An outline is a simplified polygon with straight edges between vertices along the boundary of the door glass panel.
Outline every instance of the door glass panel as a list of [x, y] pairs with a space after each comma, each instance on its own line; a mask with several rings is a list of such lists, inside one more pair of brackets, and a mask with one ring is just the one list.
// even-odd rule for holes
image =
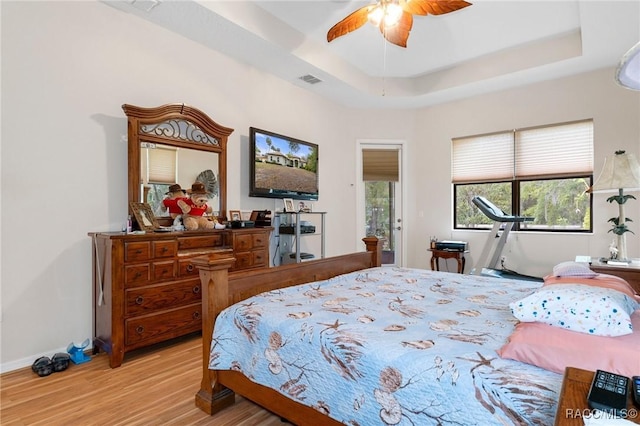
[[383, 181], [365, 181], [365, 188], [366, 232], [367, 236], [377, 236], [383, 243], [383, 247], [382, 264], [395, 264], [395, 258], [394, 238], [395, 228], [395, 182]]

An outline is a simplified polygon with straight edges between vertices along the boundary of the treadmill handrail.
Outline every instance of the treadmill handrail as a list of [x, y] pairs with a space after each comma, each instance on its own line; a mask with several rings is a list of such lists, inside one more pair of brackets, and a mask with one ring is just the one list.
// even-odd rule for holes
[[532, 221], [535, 219], [532, 217], [526, 217], [522, 216], [508, 215], [503, 211], [484, 197], [480, 196], [474, 196], [471, 201], [488, 217], [494, 221], [499, 222], [521, 222]]

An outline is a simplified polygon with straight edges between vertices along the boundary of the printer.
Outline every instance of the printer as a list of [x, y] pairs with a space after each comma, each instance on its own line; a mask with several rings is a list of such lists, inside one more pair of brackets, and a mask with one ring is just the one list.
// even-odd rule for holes
[[458, 252], [464, 252], [468, 250], [468, 243], [463, 241], [457, 241], [444, 240], [440, 241], [435, 241], [435, 249], [440, 250]]

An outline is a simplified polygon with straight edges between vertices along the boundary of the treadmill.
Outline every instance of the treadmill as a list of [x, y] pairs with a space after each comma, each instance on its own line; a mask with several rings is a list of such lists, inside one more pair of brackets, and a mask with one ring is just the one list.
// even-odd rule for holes
[[[508, 215], [499, 208], [484, 197], [480, 196], [476, 196], [471, 200], [480, 210], [484, 214], [489, 218], [495, 222], [478, 260], [470, 274], [501, 278], [518, 279], [530, 281], [542, 282], [543, 278], [524, 275], [504, 268], [500, 265], [501, 269], [498, 269], [500, 258], [510, 232], [515, 222], [529, 222], [535, 219], [532, 217], [526, 217], [522, 216]], [[492, 253], [491, 260], [487, 261]]]

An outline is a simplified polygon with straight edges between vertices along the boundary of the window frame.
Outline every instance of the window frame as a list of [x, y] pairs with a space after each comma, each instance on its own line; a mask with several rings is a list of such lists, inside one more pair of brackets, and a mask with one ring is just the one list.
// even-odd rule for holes
[[[509, 184], [511, 188], [511, 212], [506, 213], [520, 216], [522, 207], [520, 201], [522, 183], [529, 182], [538, 182], [550, 180], [577, 179], [586, 179], [589, 188], [593, 185], [593, 170], [589, 173], [585, 172], [563, 173], [552, 173], [544, 175], [518, 177], [517, 173], [510, 179], [488, 179], [484, 180], [474, 179], [455, 181], [453, 174], [454, 161], [453, 150], [453, 144], [456, 139], [469, 139], [475, 137], [481, 138], [487, 136], [503, 134], [509, 132], [513, 134], [513, 145], [516, 150], [517, 132], [540, 128], [551, 127], [583, 122], [590, 122], [593, 130], [593, 119], [584, 119], [563, 123], [559, 123], [512, 130], [503, 132], [494, 132], [486, 134], [452, 139], [452, 175], [453, 197], [453, 230], [480, 230], [491, 229], [491, 225], [478, 227], [459, 226], [457, 218], [458, 206], [458, 191], [460, 187], [471, 185]], [[589, 220], [588, 229], [559, 229], [537, 228], [529, 222], [523, 223], [515, 222], [512, 231], [529, 232], [544, 232], [555, 233], [559, 232], [570, 233], [593, 233], [593, 195], [589, 192]], [[591, 141], [591, 149], [593, 157], [593, 135]]]

